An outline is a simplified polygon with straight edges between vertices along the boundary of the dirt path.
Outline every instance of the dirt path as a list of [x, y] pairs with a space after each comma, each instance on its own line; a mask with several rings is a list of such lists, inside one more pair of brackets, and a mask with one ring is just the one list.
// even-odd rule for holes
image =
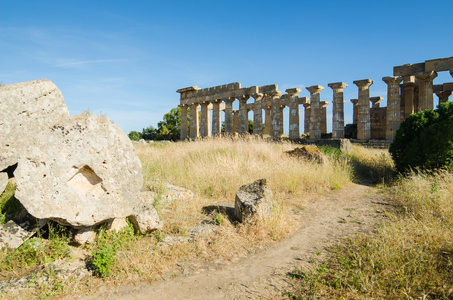
[[382, 194], [378, 194], [376, 188], [356, 184], [344, 190], [333, 191], [310, 200], [306, 207], [298, 213], [300, 228], [290, 237], [265, 249], [259, 250], [255, 253], [232, 262], [220, 261], [214, 264], [181, 264], [185, 275], [172, 279], [162, 281], [152, 285], [142, 284], [121, 286], [111, 291], [104, 291], [99, 294], [84, 299], [240, 299], [281, 298], [281, 292], [286, 290], [291, 285], [291, 281], [286, 274], [297, 268], [307, 268], [313, 265], [308, 262], [314, 259], [318, 260], [323, 257], [327, 245], [359, 233], [367, 232], [373, 229], [375, 224], [382, 219], [387, 205]]

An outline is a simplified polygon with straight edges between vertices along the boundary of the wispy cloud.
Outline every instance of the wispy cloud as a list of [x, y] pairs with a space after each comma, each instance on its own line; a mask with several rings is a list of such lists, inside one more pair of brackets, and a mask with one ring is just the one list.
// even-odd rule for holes
[[85, 60], [73, 61], [65, 62], [54, 65], [56, 67], [77, 67], [82, 65], [86, 65], [103, 63], [107, 63], [122, 62], [127, 60], [125, 59], [101, 59], [97, 60]]

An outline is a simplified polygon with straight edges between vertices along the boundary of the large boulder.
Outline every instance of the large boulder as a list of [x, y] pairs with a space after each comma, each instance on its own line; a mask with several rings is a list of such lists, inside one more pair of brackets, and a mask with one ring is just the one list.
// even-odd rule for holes
[[17, 186], [16, 197], [27, 210], [31, 214], [37, 218], [45, 218], [54, 220], [60, 223], [78, 228], [95, 225], [109, 219], [126, 217], [133, 214], [140, 203], [139, 192], [142, 185], [141, 163], [129, 138], [120, 128], [105, 117], [99, 117], [93, 116], [80, 116], [55, 122], [53, 126], [47, 129], [43, 128], [38, 132], [34, 132], [35, 136], [29, 140], [26, 155], [20, 156], [15, 174]]
[[250, 223], [259, 219], [266, 220], [269, 216], [271, 210], [273, 197], [273, 193], [268, 187], [266, 179], [259, 179], [252, 183], [241, 186], [236, 194], [235, 203], [235, 218], [240, 222]]
[[17, 163], [19, 157], [28, 154], [28, 149], [34, 136], [44, 130], [46, 130], [59, 120], [69, 118], [69, 112], [62, 95], [60, 91], [52, 81], [38, 81], [25, 82], [11, 85], [0, 86], [0, 102], [2, 106], [0, 113], [0, 171]]

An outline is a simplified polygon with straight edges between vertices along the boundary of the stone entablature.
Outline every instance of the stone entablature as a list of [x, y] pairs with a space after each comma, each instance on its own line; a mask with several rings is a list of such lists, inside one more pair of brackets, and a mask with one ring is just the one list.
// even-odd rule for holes
[[[181, 127], [181, 139], [213, 136], [221, 134], [221, 111], [225, 113], [225, 135], [246, 134], [248, 130], [248, 112], [253, 111], [254, 124], [265, 124], [264, 131], [262, 126], [254, 126], [254, 134], [259, 135], [267, 134], [274, 138], [280, 138], [283, 133], [284, 119], [283, 109], [289, 107], [289, 140], [297, 140], [300, 136], [300, 122], [299, 109], [302, 104], [304, 108], [304, 133], [309, 134], [311, 139], [320, 139], [322, 134], [327, 133], [327, 109], [332, 102], [332, 138], [344, 138], [344, 106], [343, 91], [348, 85], [343, 82], [328, 83], [333, 92], [333, 102], [321, 101], [320, 94], [325, 88], [317, 84], [306, 88], [310, 94], [310, 98], [298, 96], [302, 91], [298, 88], [287, 89], [285, 95], [278, 91], [278, 84], [262, 86], [241, 87], [239, 82], [201, 89], [196, 85], [177, 90], [180, 95], [181, 119], [182, 125], [190, 121], [190, 131]], [[375, 82], [369, 78], [352, 82], [358, 87], [358, 98], [351, 100], [353, 107], [353, 118], [352, 123], [357, 125], [357, 140], [381, 139], [392, 140], [403, 119], [411, 114], [426, 109], [432, 109], [434, 105], [433, 94], [437, 94], [440, 103], [447, 101], [453, 90], [453, 82], [433, 85], [433, 81], [437, 76], [437, 72], [448, 71], [453, 77], [453, 57], [430, 60], [415, 64], [408, 64], [394, 67], [393, 75], [381, 78], [387, 85], [387, 107], [380, 107], [383, 96], [370, 97], [370, 86]], [[239, 101], [239, 110], [233, 110], [234, 101]], [[189, 117], [188, 110], [189, 106], [191, 112]]]

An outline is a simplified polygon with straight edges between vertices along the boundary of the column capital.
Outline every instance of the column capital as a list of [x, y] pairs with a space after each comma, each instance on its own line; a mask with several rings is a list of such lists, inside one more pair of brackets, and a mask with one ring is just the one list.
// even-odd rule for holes
[[311, 104], [309, 103], [303, 103], [304, 108], [306, 109], [310, 108]]
[[228, 102], [234, 102], [236, 99], [236, 97], [228, 97], [227, 99], [223, 99], [223, 101]]
[[415, 86], [415, 82], [404, 82], [403, 85], [404, 88], [414, 88]]
[[264, 94], [262, 93], [253, 93], [255, 94], [251, 94], [251, 98], [252, 97], [256, 100], [254, 101], [258, 101], [261, 100], [264, 96]]
[[299, 97], [298, 100], [299, 104], [302, 104], [309, 103], [309, 97]]
[[358, 99], [350, 99], [351, 103], [355, 106], [356, 105], [358, 105]]
[[438, 91], [434, 93], [440, 98], [444, 97], [448, 98], [452, 93], [452, 91]]
[[301, 89], [297, 88], [293, 88], [289, 89], [286, 89], [286, 93], [292, 96], [297, 96], [301, 93]]
[[387, 77], [383, 77], [382, 79], [385, 83], [389, 85], [392, 84], [398, 84], [404, 79], [400, 76], [385, 76]]
[[374, 83], [374, 81], [370, 79], [365, 79], [361, 80], [357, 80], [352, 82], [360, 88], [366, 88], [370, 86]]
[[247, 101], [250, 97], [250, 95], [240, 95], [242, 96], [238, 96], [237, 99], [242, 102], [243, 101]]
[[453, 69], [449, 71], [451, 76], [453, 77]]
[[321, 92], [321, 91], [325, 88], [319, 85], [316, 85], [307, 87], [306, 88], [310, 93], [311, 94], [317, 94]]
[[271, 98], [281, 97], [281, 92], [279, 91], [275, 91], [275, 92], [268, 94]]
[[320, 108], [323, 108], [327, 106], [330, 102], [326, 101], [320, 101]]
[[379, 107], [379, 103], [383, 100], [383, 97], [379, 96], [375, 97], [371, 97], [369, 98], [371, 103], [372, 103], [372, 107], [375, 108]]
[[329, 83], [328, 86], [334, 90], [342, 90], [348, 86], [346, 83], [342, 82], [337, 82], [333, 83]]
[[416, 74], [415, 77], [418, 81], [431, 81], [438, 76], [437, 72], [433, 71], [429, 71], [427, 72], [421, 72]]
[[182, 109], [186, 108], [184, 109], [186, 109], [190, 106], [186, 104], [181, 104], [178, 106]]

